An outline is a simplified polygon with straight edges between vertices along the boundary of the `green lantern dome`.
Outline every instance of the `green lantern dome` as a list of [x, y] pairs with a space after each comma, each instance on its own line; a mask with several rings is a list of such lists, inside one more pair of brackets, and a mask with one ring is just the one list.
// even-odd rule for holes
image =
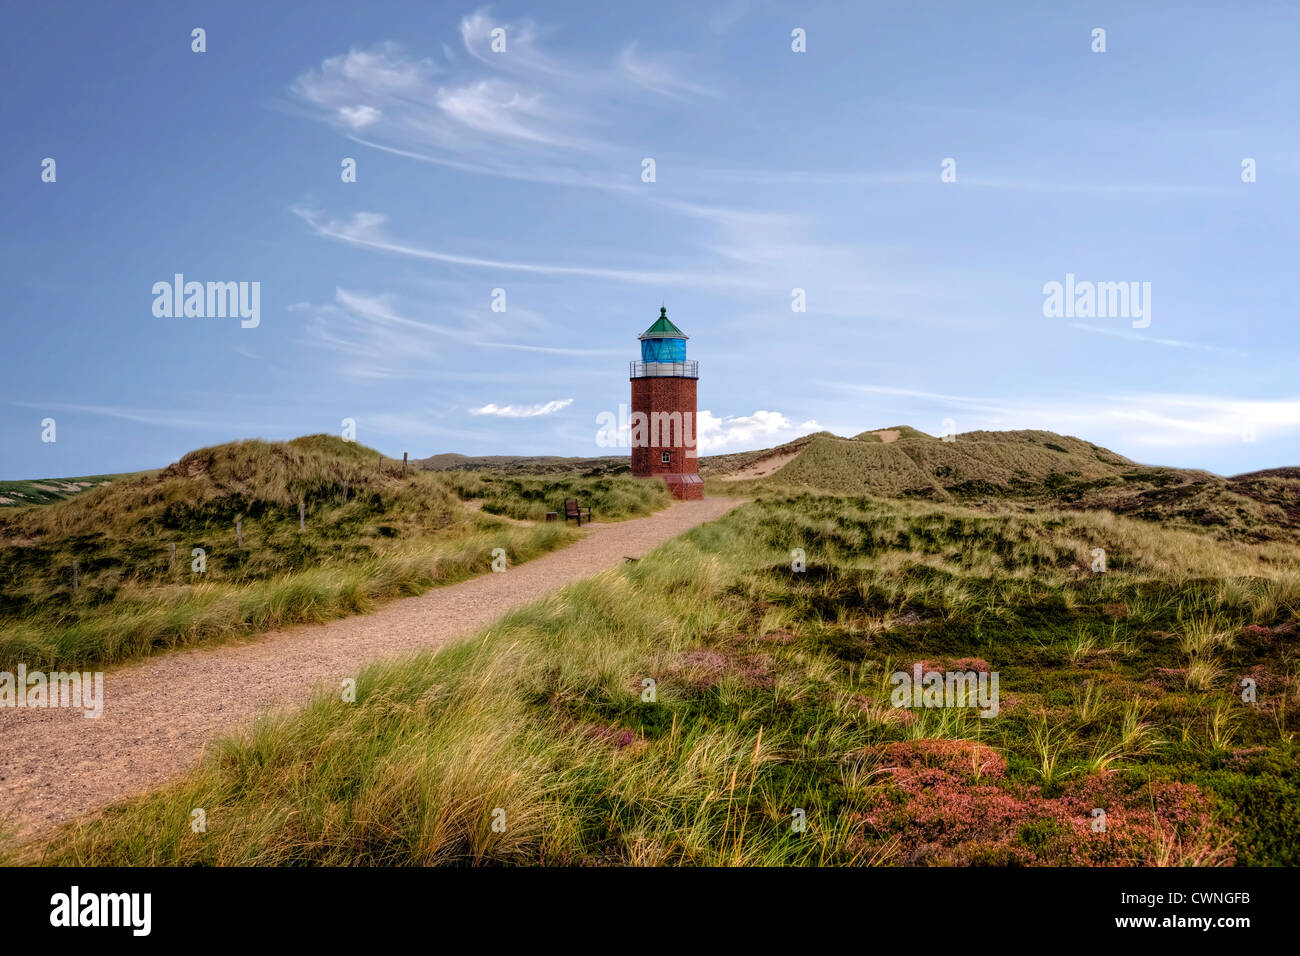
[[686, 361], [685, 341], [689, 337], [667, 318], [666, 307], [661, 307], [660, 316], [645, 332], [638, 337], [641, 342], [642, 361], [647, 363], [656, 362], [679, 363]]

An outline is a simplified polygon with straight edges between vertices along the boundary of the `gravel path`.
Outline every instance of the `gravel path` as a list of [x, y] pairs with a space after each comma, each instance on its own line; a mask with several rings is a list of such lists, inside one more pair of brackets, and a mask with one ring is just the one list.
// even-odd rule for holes
[[564, 585], [642, 555], [695, 526], [719, 517], [743, 501], [736, 498], [709, 498], [680, 503], [645, 518], [593, 526], [581, 541], [501, 573], [492, 573], [388, 603], [374, 613], [267, 633], [249, 641], [163, 654], [106, 672], [104, 715], [87, 720], [80, 710], [0, 708], [0, 823], [27, 838], [61, 822], [161, 784], [195, 766], [206, 743], [249, 722], [260, 710], [306, 704], [314, 685], [322, 681], [337, 685], [368, 661], [428, 648], [477, 632], [511, 610], [534, 601]]

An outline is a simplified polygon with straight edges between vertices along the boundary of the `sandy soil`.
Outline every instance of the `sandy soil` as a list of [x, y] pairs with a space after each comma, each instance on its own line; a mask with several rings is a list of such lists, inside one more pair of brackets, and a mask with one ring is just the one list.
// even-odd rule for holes
[[677, 504], [646, 518], [583, 527], [591, 533], [571, 546], [500, 573], [492, 573], [387, 604], [374, 613], [262, 635], [249, 641], [165, 654], [106, 672], [104, 715], [87, 720], [78, 709], [0, 709], [0, 822], [25, 838], [114, 801], [157, 786], [196, 765], [206, 743], [249, 722], [263, 709], [302, 706], [318, 681], [337, 686], [368, 661], [433, 647], [477, 632], [511, 610], [538, 599], [568, 583], [641, 556], [666, 541], [739, 505], [743, 498], [710, 498]]
[[877, 435], [881, 438], [882, 443], [891, 443], [895, 441], [899, 438], [900, 434], [899, 430], [881, 430], [873, 433]]
[[787, 464], [800, 454], [803, 448], [792, 452], [769, 456], [758, 460], [734, 472], [716, 476], [720, 480], [730, 481], [761, 478], [774, 473]]

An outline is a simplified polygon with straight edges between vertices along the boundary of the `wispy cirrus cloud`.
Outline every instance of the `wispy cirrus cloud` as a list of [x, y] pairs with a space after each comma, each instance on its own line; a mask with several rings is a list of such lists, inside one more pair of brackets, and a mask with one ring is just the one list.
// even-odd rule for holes
[[302, 339], [308, 344], [335, 352], [345, 357], [341, 372], [353, 378], [387, 380], [403, 378], [413, 374], [449, 342], [469, 343], [474, 335], [469, 329], [415, 319], [401, 313], [393, 295], [358, 292], [338, 287], [331, 301], [320, 303], [301, 302], [289, 307], [290, 312], [305, 315], [301, 328]]
[[463, 17], [459, 25], [460, 45], [469, 57], [458, 57], [444, 43], [442, 62], [414, 55], [393, 40], [327, 58], [292, 81], [289, 94], [310, 114], [354, 138], [365, 145], [502, 175], [546, 175], [547, 168], [563, 169], [568, 154], [602, 156], [611, 168], [623, 151], [606, 138], [616, 111], [647, 92], [671, 99], [721, 96], [717, 88], [694, 78], [683, 57], [672, 53], [641, 55], [634, 39], [605, 64], [559, 59], [540, 48], [542, 31], [534, 21], [502, 21], [483, 9]]
[[279, 434], [284, 430], [282, 425], [273, 423], [249, 421], [232, 421], [220, 411], [206, 413], [200, 409], [185, 413], [172, 408], [160, 408], [84, 403], [15, 401], [7, 403], [15, 406], [46, 410], [69, 412], [116, 419], [149, 426], [207, 431], [236, 429], [258, 434], [271, 433]]
[[[471, 254], [389, 234], [385, 216], [365, 210], [341, 217], [302, 207], [293, 209], [320, 236], [377, 251], [447, 265], [557, 277], [588, 278], [664, 289], [685, 288], [788, 297], [794, 281], [777, 280], [778, 274], [798, 276], [798, 284], [818, 286], [822, 308], [839, 298], [880, 293], [881, 289], [859, 281], [870, 251], [813, 238], [814, 223], [807, 213], [753, 205], [752, 196], [730, 205], [715, 193], [716, 183], [698, 182], [694, 198], [684, 186], [700, 178], [677, 158], [660, 157], [683, 171], [671, 192], [640, 182], [635, 147], [614, 140], [631, 103], [640, 112], [681, 113], [684, 102], [715, 103], [723, 94], [718, 85], [700, 77], [687, 57], [675, 51], [647, 50], [633, 37], [605, 64], [553, 56], [542, 48], [543, 30], [531, 21], [508, 22], [480, 9], [460, 21], [460, 45], [468, 56], [419, 59], [392, 42], [328, 58], [295, 80], [290, 90], [300, 105], [359, 145], [454, 170], [521, 181], [594, 190], [616, 200], [690, 218], [707, 229], [682, 228], [684, 255], [659, 268], [591, 263], [542, 262], [515, 256]], [[494, 30], [503, 30], [504, 52], [493, 51]]]
[[664, 205], [713, 223], [719, 238], [701, 244], [724, 267], [707, 270], [638, 268], [551, 263], [473, 255], [446, 251], [388, 234], [389, 217], [374, 211], [358, 211], [339, 219], [317, 209], [299, 205], [290, 208], [318, 236], [377, 252], [440, 264], [545, 277], [579, 278], [660, 289], [688, 289], [724, 292], [777, 302], [788, 308], [791, 285], [778, 276], [793, 274], [818, 291], [818, 310], [825, 315], [863, 316], [863, 301], [881, 302], [895, 298], [934, 294], [934, 290], [913, 284], [876, 279], [863, 266], [864, 249], [852, 245], [803, 242], [789, 234], [803, 224], [797, 215], [734, 210], [673, 201]]
[[[604, 63], [557, 57], [542, 49], [543, 30], [532, 20], [503, 20], [482, 9], [461, 18], [458, 33], [464, 58], [443, 42], [440, 61], [413, 53], [391, 40], [326, 58], [290, 83], [289, 93], [300, 106], [360, 144], [426, 161], [493, 175], [613, 189], [619, 185], [629, 146], [610, 138], [616, 114], [647, 94], [679, 112], [683, 100], [716, 101], [726, 93], [684, 54], [672, 50], [644, 51], [636, 38], [630, 38]], [[933, 187], [938, 178], [935, 169], [834, 170], [725, 167], [681, 169], [690, 178], [753, 184], [899, 186]], [[1195, 183], [1083, 180], [1076, 176], [1047, 180], [1028, 175], [988, 175], [974, 171], [961, 175], [962, 188], [1035, 192], [1144, 194], [1225, 192], [1229, 186]], [[949, 122], [952, 115], [1006, 123], [1009, 128], [1065, 122], [1046, 115], [1030, 116], [1014, 111], [973, 110], [912, 103], [873, 103], [869, 108], [880, 113], [935, 114], [934, 123]], [[746, 4], [735, 4], [712, 17], [713, 30], [722, 31], [746, 13]], [[576, 176], [568, 159], [581, 153], [589, 167]], [[494, 51], [494, 31], [499, 31], [504, 50]]]
[[1248, 354], [1244, 351], [1182, 340], [1159, 337], [1120, 329], [1115, 329], [1070, 321], [1069, 326], [1080, 330], [1102, 335], [1169, 347], [1242, 356]]
[[609, 356], [626, 356], [626, 350], [608, 349], [596, 349], [569, 347], [529, 345], [505, 342], [476, 342], [475, 344], [483, 347], [532, 352], [541, 354], [586, 357]]
[[389, 217], [379, 213], [360, 211], [344, 219], [331, 219], [320, 211], [297, 205], [291, 211], [307, 223], [315, 234], [372, 250], [445, 264], [547, 276], [578, 277], [660, 287], [725, 288], [755, 289], [754, 276], [722, 275], [715, 272], [664, 271], [579, 265], [553, 264], [473, 256], [446, 252], [391, 237], [384, 231]]
[[389, 125], [401, 121], [403, 113], [384, 114], [383, 106], [421, 98], [435, 88], [434, 79], [441, 72], [430, 58], [411, 58], [396, 43], [386, 42], [368, 49], [356, 49], [325, 59], [319, 67], [306, 71], [293, 81], [289, 91], [299, 102], [311, 106], [319, 117], [344, 129], [355, 129], [374, 124], [384, 117]]
[[[533, 20], [503, 21], [494, 17], [484, 8], [461, 18], [459, 32], [462, 46], [469, 55], [484, 65], [514, 73], [546, 76], [567, 80], [576, 78], [574, 68], [562, 64], [541, 50], [539, 43], [541, 30]], [[494, 31], [498, 31], [503, 48], [500, 53], [493, 49]]]
[[490, 79], [486, 79], [462, 86], [439, 90], [435, 104], [447, 117], [468, 129], [498, 140], [520, 140], [543, 145], [577, 147], [578, 142], [556, 134], [548, 123], [548, 111], [540, 94], [525, 95], [511, 85]]
[[719, 90], [691, 79], [687, 71], [677, 62], [679, 58], [671, 54], [661, 53], [654, 56], [643, 56], [638, 49], [638, 44], [634, 41], [622, 50], [618, 57], [618, 65], [624, 75], [637, 85], [651, 91], [675, 98], [694, 96], [722, 98], [724, 94]]
[[418, 316], [429, 309], [423, 297], [404, 298], [392, 292], [374, 293], [336, 287], [332, 300], [323, 303], [301, 302], [288, 306], [289, 312], [303, 316], [299, 341], [341, 355], [340, 373], [350, 378], [371, 381], [391, 381], [427, 375], [435, 368], [440, 379], [466, 378], [466, 373], [448, 368], [445, 360], [457, 348], [508, 350], [579, 358], [624, 355], [619, 350], [549, 345], [526, 341], [530, 337], [546, 337], [550, 332], [550, 323], [522, 308], [512, 310], [509, 324], [483, 307], [443, 297], [437, 307], [439, 322]]

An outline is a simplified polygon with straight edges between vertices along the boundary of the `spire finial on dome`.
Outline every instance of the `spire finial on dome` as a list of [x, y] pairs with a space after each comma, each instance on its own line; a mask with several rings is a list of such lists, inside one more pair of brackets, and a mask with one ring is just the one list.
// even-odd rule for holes
[[684, 339], [688, 337], [668, 319], [666, 305], [660, 307], [660, 315], [650, 327], [638, 338], [642, 340], [664, 338], [679, 338]]

